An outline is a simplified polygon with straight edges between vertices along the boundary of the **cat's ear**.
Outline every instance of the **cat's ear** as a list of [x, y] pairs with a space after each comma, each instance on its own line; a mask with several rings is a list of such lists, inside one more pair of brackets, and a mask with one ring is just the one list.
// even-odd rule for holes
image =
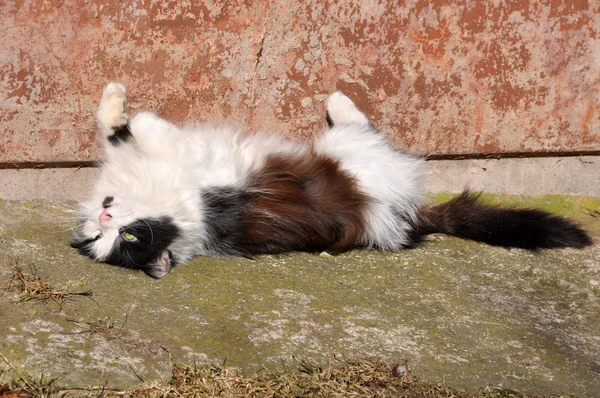
[[169, 273], [174, 264], [174, 263], [168, 250], [165, 250], [158, 258], [143, 269], [146, 274], [156, 279], [160, 279]]

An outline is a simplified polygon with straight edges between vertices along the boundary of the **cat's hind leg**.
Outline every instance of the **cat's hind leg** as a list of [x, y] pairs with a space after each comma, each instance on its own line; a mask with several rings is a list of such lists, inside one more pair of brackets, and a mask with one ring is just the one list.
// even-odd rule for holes
[[329, 96], [326, 102], [327, 118], [327, 122], [330, 128], [334, 126], [356, 124], [365, 125], [369, 124], [369, 120], [356, 106], [350, 98], [338, 91]]
[[127, 142], [132, 136], [129, 126], [129, 118], [125, 112], [126, 96], [126, 89], [122, 84], [114, 82], [110, 82], [104, 89], [97, 116], [99, 126], [104, 138], [109, 146], [118, 146], [122, 143]]
[[352, 176], [360, 192], [372, 199], [365, 210], [366, 227], [364, 235], [361, 239], [360, 244], [371, 248], [375, 247], [387, 250], [397, 250], [411, 243], [410, 234], [417, 217], [421, 202], [420, 173], [421, 161], [418, 157], [409, 155], [395, 149], [382, 133], [376, 129], [350, 99], [341, 93], [337, 92], [328, 97], [326, 105], [328, 116], [333, 125], [314, 141], [314, 151], [318, 154], [326, 155], [338, 161], [340, 168]]

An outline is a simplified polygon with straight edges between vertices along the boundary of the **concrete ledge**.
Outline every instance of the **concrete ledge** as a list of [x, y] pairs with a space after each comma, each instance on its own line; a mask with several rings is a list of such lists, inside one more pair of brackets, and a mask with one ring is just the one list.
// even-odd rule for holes
[[472, 190], [496, 193], [528, 194], [561, 194], [587, 196], [600, 196], [600, 156], [582, 156], [580, 157], [562, 157], [456, 160], [433, 160], [426, 163], [424, 186], [427, 191], [434, 192], [457, 192], [468, 186]]
[[0, 199], [9, 200], [28, 200], [39, 199], [56, 202], [60, 201], [77, 200], [85, 200], [92, 187], [98, 175], [98, 169], [90, 167], [84, 168], [29, 169], [0, 169]]
[[[530, 194], [562, 194], [600, 197], [600, 156], [587, 156], [585, 157], [560, 157], [504, 159], [450, 160], [431, 160], [426, 162], [424, 184], [425, 189], [429, 192], [457, 192], [467, 187], [473, 190], [497, 193]], [[51, 201], [84, 200], [91, 188], [98, 173], [96, 168], [80, 168], [38, 169], [0, 169], [0, 199], [9, 200], [20, 200], [41, 199]]]

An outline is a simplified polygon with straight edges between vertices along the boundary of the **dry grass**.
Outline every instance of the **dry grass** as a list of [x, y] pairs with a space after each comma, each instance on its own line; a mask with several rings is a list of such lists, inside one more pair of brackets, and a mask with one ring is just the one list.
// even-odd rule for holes
[[66, 320], [85, 327], [85, 329], [76, 333], [78, 334], [101, 335], [109, 341], [114, 340], [123, 340], [126, 335], [124, 328], [127, 322], [127, 318], [126, 315], [123, 322], [112, 321], [110, 317], [90, 322], [91, 321], [68, 319]]
[[324, 368], [307, 361], [299, 361], [295, 370], [275, 373], [269, 372], [259, 372], [251, 376], [246, 376], [231, 368], [212, 366], [175, 366], [171, 382], [151, 384], [128, 390], [111, 389], [105, 386], [91, 387], [80, 386], [62, 387], [57, 386], [55, 380], [36, 380], [18, 375], [11, 385], [0, 386], [0, 398], [15, 397], [46, 397], [50, 398], [65, 397], [157, 397], [189, 398], [194, 397], [417, 397], [440, 398], [494, 398], [525, 397], [525, 395], [515, 391], [488, 388], [472, 392], [423, 381], [411, 374], [406, 363], [402, 364], [388, 364], [379, 360], [366, 359], [360, 360], [335, 359]]
[[[45, 379], [43, 375], [38, 378], [34, 378], [29, 376], [24, 376], [14, 368], [4, 356], [0, 353], [0, 359], [8, 366], [8, 370], [12, 373], [13, 381], [9, 384], [0, 385], [0, 398], [17, 398], [50, 397], [53, 392], [55, 379]], [[0, 371], [0, 375], [2, 375], [2, 371]]]
[[125, 328], [127, 321], [127, 314], [122, 322], [114, 321], [109, 317], [107, 317], [93, 321], [78, 320], [66, 318], [66, 320], [74, 323], [83, 327], [83, 330], [72, 333], [77, 334], [102, 335], [107, 341], [115, 340], [139, 349], [144, 349], [155, 355], [158, 351], [169, 352], [167, 348], [159, 344], [154, 343], [148, 340], [144, 340], [134, 336], [127, 330]]
[[17, 260], [12, 259], [9, 268], [14, 272], [7, 286], [4, 290], [6, 292], [14, 292], [18, 294], [18, 301], [27, 301], [54, 302], [61, 307], [70, 300], [75, 297], [86, 297], [91, 298], [94, 294], [90, 291], [75, 292], [71, 291], [85, 284], [85, 279], [59, 287], [54, 286], [43, 277], [38, 276], [36, 266], [30, 263], [26, 267], [20, 264]]

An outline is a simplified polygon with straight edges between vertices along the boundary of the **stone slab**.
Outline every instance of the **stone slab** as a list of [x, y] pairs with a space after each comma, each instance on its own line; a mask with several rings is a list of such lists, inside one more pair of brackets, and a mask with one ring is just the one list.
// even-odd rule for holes
[[[274, 370], [292, 362], [292, 356], [326, 362], [333, 354], [377, 356], [390, 361], [406, 358], [416, 374], [457, 387], [476, 388], [490, 384], [529, 393], [595, 397], [600, 388], [600, 221], [592, 215], [600, 206], [600, 199], [559, 196], [524, 197], [488, 196], [487, 200], [542, 208], [576, 218], [595, 236], [596, 245], [586, 250], [556, 250], [533, 253], [522, 250], [507, 250], [436, 235], [416, 249], [395, 253], [356, 251], [334, 257], [311, 254], [263, 256], [253, 260], [198, 258], [174, 269], [170, 275], [156, 282], [142, 273], [93, 262], [77, 254], [68, 244], [69, 228], [75, 224], [72, 203], [53, 203], [38, 201], [1, 201], [0, 209], [0, 284], [7, 287], [17, 261], [26, 271], [33, 267], [56, 286], [83, 281], [73, 292], [91, 290], [94, 298], [76, 297], [66, 303], [17, 302], [17, 293], [0, 294], [0, 353], [19, 371], [36, 376], [57, 377], [59, 385], [103, 385], [120, 387], [170, 378], [171, 361], [226, 364], [251, 372], [263, 367]], [[109, 331], [92, 325], [112, 325]]]

